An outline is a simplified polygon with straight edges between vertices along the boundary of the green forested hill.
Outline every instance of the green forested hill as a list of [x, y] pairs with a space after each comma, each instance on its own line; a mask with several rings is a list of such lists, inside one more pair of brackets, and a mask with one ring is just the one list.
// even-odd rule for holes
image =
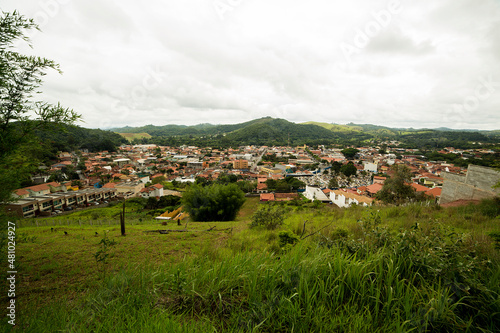
[[236, 124], [223, 125], [201, 124], [191, 126], [181, 125], [165, 125], [163, 126], [149, 125], [138, 127], [131, 127], [117, 128], [111, 130], [118, 133], [147, 133], [153, 136], [159, 136], [166, 137], [171, 136], [194, 135], [214, 135], [231, 132], [262, 121], [263, 120], [272, 118], [261, 118], [263, 119], [258, 119], [247, 122]]
[[226, 137], [226, 139], [236, 142], [241, 143], [247, 142], [251, 144], [287, 144], [288, 141], [295, 143], [301, 143], [314, 140], [335, 140], [336, 137], [334, 133], [323, 128], [313, 125], [300, 125], [281, 119], [266, 118], [230, 133]]
[[[298, 124], [282, 119], [278, 119], [266, 117], [243, 123], [231, 125], [216, 125], [204, 124], [193, 126], [182, 126], [178, 125], [156, 126], [151, 125], [134, 128], [129, 127], [114, 129], [115, 132], [124, 133], [138, 133], [143, 132], [152, 135], [154, 138], [147, 140], [142, 140], [141, 142], [175, 143], [196, 142], [201, 138], [207, 143], [227, 145], [240, 144], [257, 144], [266, 145], [275, 144], [284, 145], [288, 143], [293, 144], [316, 143], [321, 144], [348, 142], [353, 144], [372, 137], [360, 131], [334, 131], [314, 123]], [[165, 138], [172, 138], [173, 136], [177, 138], [168, 140]]]
[[56, 151], [70, 151], [74, 150], [87, 149], [91, 152], [95, 152], [104, 150], [115, 151], [118, 146], [122, 144], [126, 144], [127, 140], [118, 134], [110, 131], [106, 131], [98, 129], [89, 129], [78, 126], [72, 126], [66, 125], [52, 130], [37, 130], [36, 135], [43, 143], [47, 145], [49, 149]]
[[380, 141], [394, 140], [402, 142], [403, 146], [427, 149], [433, 149], [451, 146], [458, 148], [473, 148], [479, 142], [487, 145], [500, 144], [500, 136], [497, 131], [449, 130], [417, 129], [398, 129], [375, 125], [350, 123], [346, 125], [333, 124], [321, 122], [308, 122], [299, 124], [280, 119], [266, 117], [247, 122], [228, 125], [219, 125], [203, 124], [192, 126], [178, 125], [129, 127], [114, 129], [115, 132], [124, 133], [147, 133], [153, 137], [133, 141], [137, 143], [155, 143], [165, 145], [192, 144], [197, 145], [219, 145], [223, 146], [253, 144], [265, 145], [306, 144], [330, 144], [353, 145], [364, 145], [373, 140]]

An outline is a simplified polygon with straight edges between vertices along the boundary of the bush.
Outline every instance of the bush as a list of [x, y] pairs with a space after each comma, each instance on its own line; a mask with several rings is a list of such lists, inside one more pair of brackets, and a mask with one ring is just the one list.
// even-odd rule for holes
[[491, 232], [487, 234], [489, 235], [488, 236], [492, 238], [494, 242], [494, 245], [497, 250], [500, 250], [500, 232]]
[[214, 184], [205, 187], [195, 184], [191, 185], [184, 194], [181, 201], [185, 209], [194, 221], [230, 221], [234, 220], [239, 210], [245, 201], [244, 193], [236, 184], [232, 183], [227, 185]]
[[486, 199], [481, 201], [478, 208], [482, 215], [492, 218], [494, 218], [500, 215], [500, 197], [495, 197], [497, 198], [490, 199]]
[[292, 245], [292, 246], [297, 243], [300, 239], [299, 238], [296, 234], [291, 231], [282, 231], [278, 233], [279, 240], [279, 244], [280, 248], [284, 248], [288, 245]]
[[147, 203], [147, 199], [140, 197], [135, 197], [127, 200], [126, 199], [126, 204], [128, 207], [128, 204], [134, 204], [138, 206], [138, 207], [142, 207], [143, 210]]
[[285, 213], [285, 209], [279, 205], [273, 206], [275, 205], [263, 205], [253, 214], [252, 218], [252, 222], [250, 226], [251, 228], [258, 227], [262, 226], [269, 230], [274, 230], [280, 226], [284, 223]]

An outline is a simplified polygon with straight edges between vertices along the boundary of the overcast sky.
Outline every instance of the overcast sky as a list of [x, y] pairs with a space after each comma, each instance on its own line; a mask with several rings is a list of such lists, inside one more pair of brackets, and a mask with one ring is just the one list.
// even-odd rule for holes
[[151, 0], [143, 1], [121, 0], [2, 0], [0, 7], [3, 11], [17, 10], [38, 22], [42, 31], [32, 35], [33, 51], [20, 43], [20, 51], [50, 58], [60, 64], [63, 76], [51, 71], [45, 78], [42, 99], [51, 102], [59, 102], [83, 115], [84, 127], [105, 128], [126, 126], [211, 123], [216, 124], [237, 123], [267, 116], [282, 118], [295, 122], [316, 121], [331, 123], [368, 123], [397, 127], [407, 127], [500, 129], [500, 0], [428, 0], [418, 1], [354, 0], [348, 1], [326, 0], [291, 1], [287, 0], [193, 0], [173, 1]]

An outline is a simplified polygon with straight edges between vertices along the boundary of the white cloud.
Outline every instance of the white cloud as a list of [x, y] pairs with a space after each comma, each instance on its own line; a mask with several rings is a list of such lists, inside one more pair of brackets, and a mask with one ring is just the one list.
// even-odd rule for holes
[[[46, 77], [43, 98], [52, 102], [58, 101], [82, 114], [88, 127], [157, 124], [235, 123], [263, 116], [279, 117], [298, 122], [311, 120], [341, 123], [351, 122], [379, 124], [398, 127], [500, 128], [498, 112], [500, 104], [500, 3], [495, 0], [453, 0], [414, 2], [407, 0], [357, 0], [349, 2], [318, 0], [296, 3], [284, 0], [268, 1], [261, 0], [221, 1], [188, 0], [174, 3], [155, 0], [146, 2], [107, 0], [96, 1], [54, 0], [26, 1], [4, 0], [1, 8], [6, 11], [18, 10], [39, 20], [43, 32], [33, 35], [34, 50], [22, 46], [23, 51], [47, 57], [59, 63], [64, 74], [49, 73]], [[495, 90], [473, 106], [473, 115], [454, 111], [466, 101], [473, 101], [478, 84], [490, 74]], [[355, 46], [348, 58], [341, 45]], [[227, 4], [223, 16], [213, 4]]]

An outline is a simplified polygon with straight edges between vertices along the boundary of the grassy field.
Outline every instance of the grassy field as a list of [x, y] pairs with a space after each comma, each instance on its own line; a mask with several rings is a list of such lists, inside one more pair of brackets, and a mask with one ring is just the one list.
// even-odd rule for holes
[[151, 138], [151, 135], [147, 133], [117, 133], [127, 139], [130, 143], [131, 142], [135, 139], [150, 138]]
[[[73, 220], [93, 221], [93, 224], [73, 222], [68, 225], [71, 215], [47, 220], [49, 225], [24, 223], [17, 231], [18, 296], [18, 330], [29, 332], [137, 332], [378, 332], [472, 331], [493, 332], [500, 328], [500, 254], [492, 234], [500, 234], [498, 202], [493, 201], [474, 206], [447, 208], [423, 206], [336, 209], [329, 204], [316, 209], [310, 204], [284, 206], [286, 213], [285, 224], [275, 231], [249, 227], [252, 214], [259, 208], [258, 198], [248, 198], [236, 221], [162, 225], [143, 213], [133, 204], [129, 205], [126, 236], [121, 236], [116, 214], [119, 207], [101, 208], [74, 213]], [[169, 229], [170, 233], [145, 232]], [[6, 306], [7, 298], [2, 298], [2, 306]]]

